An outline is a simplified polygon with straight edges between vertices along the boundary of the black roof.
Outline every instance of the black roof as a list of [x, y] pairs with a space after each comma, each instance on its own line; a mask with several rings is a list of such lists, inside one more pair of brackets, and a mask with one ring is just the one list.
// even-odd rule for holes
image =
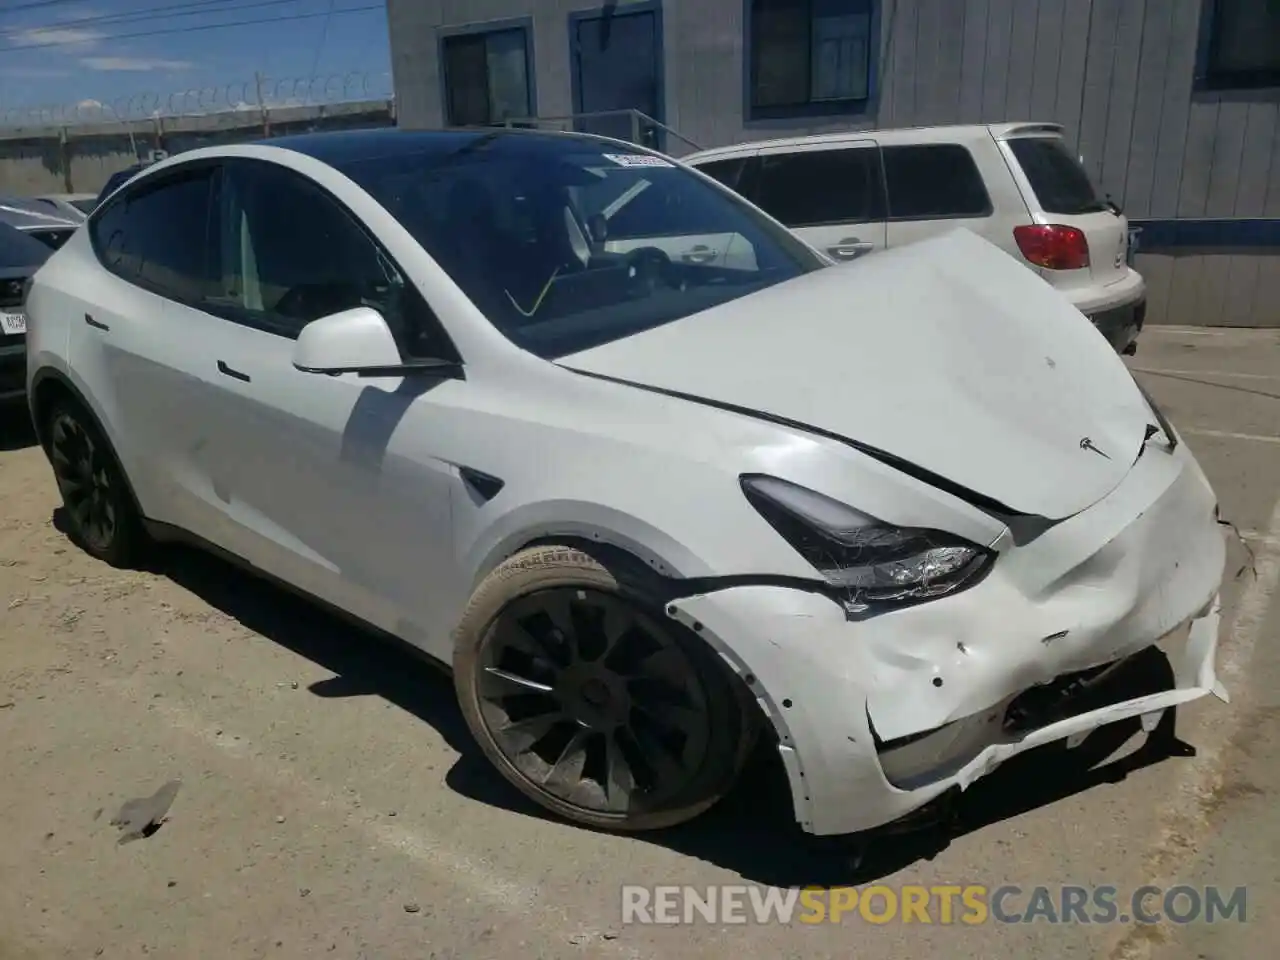
[[447, 155], [486, 141], [494, 149], [500, 150], [510, 146], [522, 151], [539, 148], [563, 149], [567, 142], [591, 140], [616, 146], [614, 141], [587, 135], [503, 127], [499, 128], [467, 128], [443, 130], [407, 130], [399, 128], [381, 128], [301, 134], [257, 140], [254, 144], [282, 148], [305, 154], [337, 168], [359, 161], [397, 157]]

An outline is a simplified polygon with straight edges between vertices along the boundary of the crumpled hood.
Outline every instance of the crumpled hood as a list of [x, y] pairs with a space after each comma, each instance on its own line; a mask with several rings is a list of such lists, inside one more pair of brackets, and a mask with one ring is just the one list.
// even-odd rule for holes
[[1138, 454], [1153, 415], [1118, 354], [1078, 311], [1032, 271], [969, 231], [961, 231], [825, 269], [675, 322], [561, 359], [562, 366], [783, 418], [881, 450], [1020, 512], [1061, 520], [1106, 497], [1127, 474]]

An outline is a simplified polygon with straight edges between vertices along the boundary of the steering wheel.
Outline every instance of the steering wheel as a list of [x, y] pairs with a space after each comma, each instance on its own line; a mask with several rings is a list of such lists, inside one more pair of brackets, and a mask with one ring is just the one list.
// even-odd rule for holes
[[675, 289], [679, 287], [679, 281], [674, 275], [674, 269], [670, 257], [661, 249], [654, 247], [641, 247], [629, 252], [623, 262], [628, 274], [629, 283], [639, 292], [646, 294], [653, 293], [661, 284]]
[[308, 316], [311, 297], [308, 295], [310, 291], [307, 286], [290, 287], [278, 300], [273, 308], [274, 312], [286, 317], [301, 319]]
[[343, 309], [358, 306], [363, 302], [360, 285], [342, 281], [334, 281], [329, 283], [305, 284], [289, 288], [276, 303], [272, 311], [280, 315], [299, 320], [309, 320]]

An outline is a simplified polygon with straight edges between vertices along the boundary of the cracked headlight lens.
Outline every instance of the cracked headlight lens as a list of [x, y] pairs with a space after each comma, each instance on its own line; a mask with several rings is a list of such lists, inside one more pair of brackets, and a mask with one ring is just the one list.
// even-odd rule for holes
[[946, 595], [978, 582], [994, 560], [996, 554], [985, 548], [943, 531], [889, 525], [829, 497], [781, 479], [762, 475], [744, 475], [740, 482], [749, 501], [788, 543], [816, 568], [830, 586], [845, 593], [845, 602], [860, 605], [922, 600]]

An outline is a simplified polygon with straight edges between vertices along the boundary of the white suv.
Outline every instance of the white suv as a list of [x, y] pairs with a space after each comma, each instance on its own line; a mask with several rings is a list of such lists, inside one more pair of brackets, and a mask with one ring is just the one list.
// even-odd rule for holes
[[865, 131], [754, 142], [700, 152], [680, 159], [732, 188], [792, 229], [797, 235], [836, 260], [851, 260], [876, 250], [899, 246], [960, 227], [974, 231], [1030, 266], [1087, 315], [1119, 352], [1132, 352], [1145, 318], [1145, 283], [1130, 265], [1128, 221], [1117, 207], [1097, 191], [1076, 156], [1067, 148], [1060, 126], [1043, 122]]

